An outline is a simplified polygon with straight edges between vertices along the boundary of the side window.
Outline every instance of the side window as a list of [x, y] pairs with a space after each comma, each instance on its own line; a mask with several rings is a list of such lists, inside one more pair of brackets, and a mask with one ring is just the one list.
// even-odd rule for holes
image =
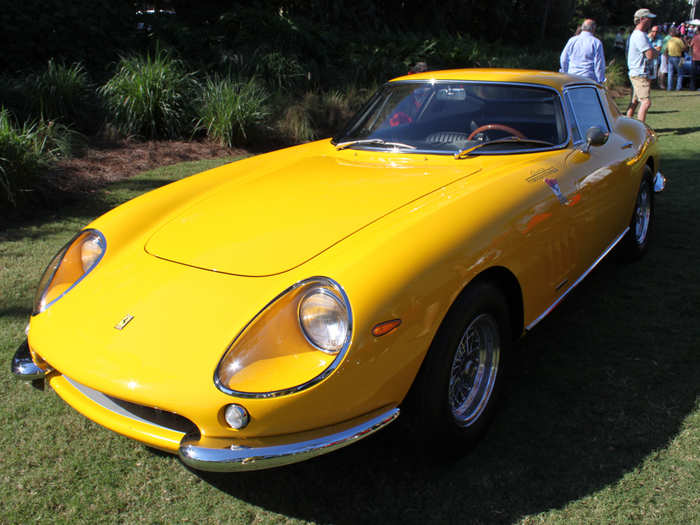
[[566, 111], [568, 116], [568, 120], [570, 123], [570, 130], [573, 140], [574, 144], [578, 143], [582, 141], [581, 135], [580, 135], [574, 114], [572, 108], [568, 93], [566, 93], [564, 98], [565, 102]]
[[595, 88], [582, 87], [570, 89], [565, 93], [578, 130], [579, 137], [585, 137], [587, 131], [590, 127], [597, 126], [604, 132], [609, 132], [608, 124], [596, 90]]

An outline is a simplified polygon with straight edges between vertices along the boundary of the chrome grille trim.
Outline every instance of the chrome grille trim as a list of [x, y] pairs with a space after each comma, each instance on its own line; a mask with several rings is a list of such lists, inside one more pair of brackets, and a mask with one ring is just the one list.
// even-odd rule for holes
[[[188, 432], [197, 431], [197, 427], [191, 422], [182, 416], [170, 412], [162, 411], [153, 408], [124, 401], [107, 395], [82, 384], [64, 374], [63, 376], [68, 382], [86, 397], [98, 405], [118, 415], [151, 426], [179, 433], [183, 438]], [[133, 407], [144, 413], [153, 413], [156, 420], [157, 414], [164, 418], [178, 419], [182, 420], [178, 426], [183, 426], [192, 427], [185, 430], [160, 424], [150, 419], [145, 418], [128, 408]]]

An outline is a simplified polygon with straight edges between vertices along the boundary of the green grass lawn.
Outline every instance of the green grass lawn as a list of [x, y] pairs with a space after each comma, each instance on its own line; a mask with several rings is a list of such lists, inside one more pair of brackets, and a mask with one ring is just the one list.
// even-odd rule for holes
[[634, 264], [622, 264], [613, 257], [603, 262], [557, 309], [518, 345], [521, 353], [505, 405], [487, 436], [470, 454], [450, 465], [428, 465], [402, 444], [409, 430], [399, 424], [341, 451], [303, 463], [275, 470], [225, 475], [200, 474], [187, 470], [175, 457], [158, 453], [90, 422], [50, 392], [44, 394], [10, 377], [9, 360], [22, 339], [36, 284], [45, 265], [63, 243], [94, 216], [147, 189], [213, 166], [211, 161], [161, 168], [114, 184], [55, 218], [0, 228], [0, 359], [6, 370], [0, 377], [0, 499], [0, 523], [56, 522], [239, 523], [623, 523], [700, 524], [700, 211], [700, 93], [654, 91], [648, 122], [659, 134], [663, 153], [662, 170], [668, 179], [667, 191], [657, 198], [657, 221], [650, 253]]

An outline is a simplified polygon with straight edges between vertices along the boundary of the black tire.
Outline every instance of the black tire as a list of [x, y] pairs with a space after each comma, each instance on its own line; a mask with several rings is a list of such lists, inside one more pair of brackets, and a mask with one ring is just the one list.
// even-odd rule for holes
[[630, 229], [623, 240], [622, 247], [622, 254], [625, 259], [630, 260], [635, 260], [641, 257], [647, 250], [652, 232], [654, 221], [654, 186], [652, 173], [649, 167], [645, 166], [642, 178], [635, 203], [634, 211], [629, 225]]
[[412, 429], [419, 444], [439, 457], [462, 455], [484, 434], [495, 413], [505, 377], [504, 370], [512, 342], [509, 313], [506, 301], [500, 289], [488, 282], [478, 282], [470, 285], [455, 302], [441, 326], [430, 348], [414, 385], [409, 406]]

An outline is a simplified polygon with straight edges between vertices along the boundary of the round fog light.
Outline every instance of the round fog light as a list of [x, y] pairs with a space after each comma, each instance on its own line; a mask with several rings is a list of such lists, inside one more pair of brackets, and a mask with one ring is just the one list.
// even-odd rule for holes
[[248, 412], [244, 407], [236, 404], [231, 404], [226, 407], [224, 415], [226, 421], [229, 426], [234, 429], [239, 430], [246, 427], [250, 419]]

